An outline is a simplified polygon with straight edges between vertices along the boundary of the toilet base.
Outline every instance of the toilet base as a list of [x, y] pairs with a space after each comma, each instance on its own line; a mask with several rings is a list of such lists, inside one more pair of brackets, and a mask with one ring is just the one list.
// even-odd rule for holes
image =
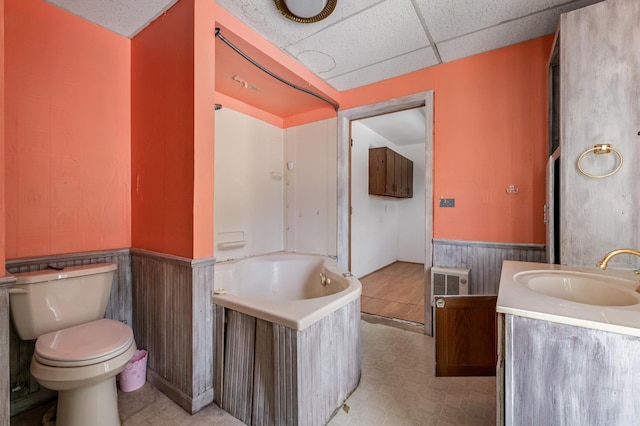
[[110, 378], [88, 386], [70, 390], [59, 391], [58, 395], [56, 425], [59, 426], [120, 426], [120, 420], [118, 410], [116, 381], [114, 375]]

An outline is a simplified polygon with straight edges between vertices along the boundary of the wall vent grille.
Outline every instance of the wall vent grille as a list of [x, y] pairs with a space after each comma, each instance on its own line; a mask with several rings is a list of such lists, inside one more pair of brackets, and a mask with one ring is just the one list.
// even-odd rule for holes
[[469, 279], [470, 269], [460, 268], [446, 268], [433, 266], [431, 269], [431, 303], [433, 304], [436, 296], [443, 295], [469, 295]]

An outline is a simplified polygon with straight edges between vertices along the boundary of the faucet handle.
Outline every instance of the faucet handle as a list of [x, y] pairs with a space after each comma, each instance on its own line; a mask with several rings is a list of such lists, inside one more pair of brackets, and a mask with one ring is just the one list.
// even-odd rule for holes
[[325, 286], [331, 283], [331, 281], [325, 274], [321, 272], [320, 275], [320, 279], [322, 287], [323, 286]]

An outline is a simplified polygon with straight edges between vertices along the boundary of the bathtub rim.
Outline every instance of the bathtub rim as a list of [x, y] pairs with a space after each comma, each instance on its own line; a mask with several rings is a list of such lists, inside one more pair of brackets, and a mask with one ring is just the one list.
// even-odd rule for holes
[[341, 266], [334, 258], [325, 255], [305, 253], [278, 251], [277, 252], [221, 262], [215, 266], [224, 266], [245, 261], [273, 256], [282, 256], [317, 257], [324, 258], [323, 268], [337, 275], [341, 275], [348, 282], [348, 286], [344, 290], [330, 295], [307, 299], [280, 301], [264, 301], [252, 299], [231, 294], [215, 294], [215, 290], [221, 288], [214, 283], [214, 292], [211, 299], [213, 304], [240, 312], [296, 330], [302, 330], [360, 297], [362, 292], [361, 282], [355, 276], [343, 276], [350, 271]]

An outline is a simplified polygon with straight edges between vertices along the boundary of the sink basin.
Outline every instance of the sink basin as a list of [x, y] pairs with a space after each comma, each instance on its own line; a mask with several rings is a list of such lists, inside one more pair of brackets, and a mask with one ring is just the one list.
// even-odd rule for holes
[[550, 296], [578, 303], [601, 306], [628, 306], [640, 303], [640, 294], [633, 289], [639, 283], [630, 280], [587, 273], [556, 270], [541, 270], [521, 272], [514, 275], [514, 281], [536, 292]]

